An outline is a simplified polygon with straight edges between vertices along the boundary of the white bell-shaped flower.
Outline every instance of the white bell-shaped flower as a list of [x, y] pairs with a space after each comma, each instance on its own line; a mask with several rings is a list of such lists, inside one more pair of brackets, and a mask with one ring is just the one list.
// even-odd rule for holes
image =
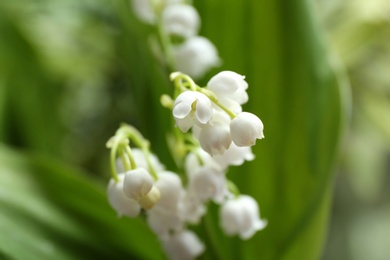
[[155, 187], [159, 190], [161, 195], [160, 199], [153, 208], [149, 210], [147, 220], [149, 225], [154, 232], [161, 238], [168, 237], [169, 232], [176, 231], [182, 228], [183, 224], [182, 220], [181, 220], [178, 208], [179, 208], [179, 203], [184, 193], [180, 177], [176, 174], [168, 171], [164, 171], [159, 173], [159, 178], [155, 183]]
[[194, 232], [187, 230], [171, 235], [168, 239], [163, 241], [163, 246], [167, 255], [170, 260], [190, 260], [194, 259], [200, 255], [204, 252], [204, 245], [199, 239]]
[[206, 212], [206, 208], [203, 202], [188, 192], [186, 192], [186, 193], [182, 198], [179, 204], [179, 215], [181, 220], [192, 224], [199, 224], [200, 220], [204, 215]]
[[181, 36], [187, 38], [196, 35], [199, 29], [200, 22], [200, 18], [198, 13], [195, 8], [191, 5], [181, 4], [176, 4], [174, 5], [170, 5], [165, 8], [162, 13], [162, 21], [165, 29], [169, 34]]
[[256, 139], [260, 139], [264, 138], [263, 130], [264, 128], [262, 121], [255, 115], [251, 113], [246, 112], [242, 112], [237, 115], [230, 123], [230, 129], [231, 137], [234, 143], [238, 146], [252, 146], [256, 143]]
[[201, 147], [212, 156], [219, 154], [223, 154], [229, 147], [232, 141], [230, 134], [230, 125], [229, 127], [230, 119], [225, 112], [215, 111], [212, 119], [208, 125], [200, 130], [199, 137], [199, 142]]
[[228, 149], [222, 154], [213, 156], [213, 159], [224, 169], [231, 165], [237, 166], [241, 165], [246, 161], [250, 161], [254, 159], [255, 157], [250, 147], [247, 146], [239, 147], [233, 143], [232, 143]]
[[212, 103], [209, 98], [205, 95], [199, 92], [195, 91], [185, 91], [178, 96], [175, 101], [173, 109], [173, 114], [176, 121], [176, 125], [184, 132], [186, 132], [196, 123], [202, 125], [206, 125], [211, 118], [213, 114], [213, 110]]
[[245, 80], [245, 77], [232, 71], [222, 71], [216, 75], [211, 78], [207, 84], [208, 89], [212, 90], [217, 96], [220, 100], [223, 98], [228, 98], [235, 101], [241, 105], [248, 101], [248, 95], [245, 90], [248, 88], [248, 84]]
[[204, 202], [210, 199], [217, 203], [221, 203], [225, 197], [228, 193], [226, 186], [226, 181], [225, 174], [222, 172], [210, 167], [199, 167], [189, 178], [189, 193], [196, 197], [201, 201]]
[[138, 200], [144, 197], [152, 190], [154, 181], [153, 180], [152, 176], [143, 168], [136, 168], [136, 169], [126, 172], [123, 187], [124, 193], [126, 196], [135, 200]]
[[172, 48], [172, 52], [176, 69], [177, 70], [187, 74], [194, 79], [198, 79], [202, 77], [206, 72], [212, 68], [220, 65], [220, 61], [216, 47], [207, 38], [199, 36], [195, 36], [189, 38], [183, 43]]
[[178, 204], [184, 192], [181, 180], [179, 176], [175, 173], [167, 171], [159, 172], [159, 179], [155, 182], [155, 186], [159, 189], [161, 196], [159, 201], [152, 210], [157, 210], [157, 209], [165, 211], [173, 212], [177, 211]]
[[160, 193], [159, 189], [154, 186], [154, 181], [151, 175], [143, 168], [138, 168], [126, 172], [123, 187], [124, 194], [128, 197], [135, 200], [140, 204], [142, 208], [147, 209], [151, 208], [159, 201], [160, 197]]
[[132, 218], [138, 216], [140, 212], [140, 207], [137, 201], [129, 198], [125, 195], [123, 190], [123, 186], [125, 175], [123, 172], [118, 175], [118, 183], [113, 179], [110, 180], [107, 189], [108, 201], [111, 206], [117, 213], [119, 217], [123, 216], [127, 216]]
[[239, 197], [228, 200], [221, 206], [220, 211], [220, 224], [222, 229], [226, 235], [239, 235], [241, 239], [245, 240], [250, 238], [258, 231], [264, 228], [267, 224], [267, 220], [261, 220], [259, 216], [259, 208], [257, 203], [252, 197], [245, 195], [240, 195]]

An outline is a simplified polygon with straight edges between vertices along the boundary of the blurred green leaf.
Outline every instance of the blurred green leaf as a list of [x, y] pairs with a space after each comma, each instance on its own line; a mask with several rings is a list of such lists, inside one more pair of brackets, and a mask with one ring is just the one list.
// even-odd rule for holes
[[254, 149], [257, 159], [231, 171], [228, 175], [234, 179], [242, 192], [252, 194], [259, 202], [262, 214], [269, 222], [269, 226], [249, 241], [227, 240], [220, 236], [218, 240], [223, 241], [220, 251], [227, 251], [224, 259], [318, 259], [321, 253], [327, 226], [332, 173], [339, 145], [340, 134], [345, 120], [342, 100], [345, 84], [341, 79], [342, 74], [331, 59], [322, 36], [322, 31], [313, 16], [312, 7], [308, 1], [275, 1], [269, 0], [259, 1], [254, 0], [242, 2], [234, 1], [219, 1], [195, 2], [202, 16], [202, 32], [216, 44], [224, 62], [223, 67], [219, 70], [232, 70], [245, 75], [249, 85], [249, 102], [244, 109], [258, 115], [264, 121], [266, 138], [258, 142]]
[[89, 178], [83, 173], [54, 161], [50, 158], [34, 155], [25, 156], [4, 146], [0, 146], [0, 255], [13, 259], [146, 259], [162, 259], [162, 255], [158, 241], [141, 218], [135, 219], [118, 219], [115, 212], [109, 207], [103, 186]]

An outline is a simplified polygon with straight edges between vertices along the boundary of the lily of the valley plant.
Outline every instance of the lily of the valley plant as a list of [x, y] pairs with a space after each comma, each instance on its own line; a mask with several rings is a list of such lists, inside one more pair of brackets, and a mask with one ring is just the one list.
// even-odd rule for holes
[[223, 71], [212, 77], [204, 88], [199, 86], [193, 80], [201, 77], [211, 68], [219, 65], [220, 61], [215, 47], [208, 39], [197, 35], [200, 24], [199, 16], [194, 7], [181, 0], [132, 0], [133, 8], [139, 19], [155, 27], [158, 34], [152, 44], [152, 49], [162, 64], [175, 72], [169, 74], [174, 86], [173, 96], [162, 95], [161, 104], [172, 111], [172, 134], [167, 140], [173, 158], [177, 165], [175, 172], [168, 170], [151, 150], [151, 145], [135, 127], [123, 123], [106, 144], [110, 151], [110, 160], [112, 177], [107, 187], [108, 201], [119, 217], [135, 218], [140, 216], [145, 217], [150, 228], [158, 237], [169, 259], [193, 259], [202, 254], [206, 248], [202, 241], [191, 228], [201, 223], [210, 203], [219, 205], [219, 224], [224, 233], [229, 236], [237, 235], [242, 239], [249, 239], [258, 231], [266, 227], [267, 221], [261, 219], [258, 204], [252, 197], [240, 193], [239, 188], [226, 176], [230, 165], [238, 166], [255, 158], [250, 146], [255, 145], [257, 139], [264, 138], [262, 121], [254, 114], [243, 111], [242, 107], [248, 100], [247, 90], [248, 86], [244, 76], [231, 71]]
[[138, 217], [143, 210], [150, 227], [158, 237], [170, 259], [191, 259], [201, 254], [206, 248], [194, 232], [187, 227], [199, 224], [206, 213], [208, 203], [212, 202], [220, 205], [220, 226], [226, 235], [237, 235], [242, 239], [248, 239], [254, 235], [256, 231], [263, 229], [267, 224], [265, 220], [260, 219], [258, 204], [251, 196], [240, 194], [236, 185], [226, 177], [229, 165], [241, 165], [245, 161], [255, 159], [250, 147], [264, 137], [262, 121], [254, 114], [242, 111], [241, 105], [249, 99], [246, 90], [248, 86], [243, 76], [230, 71], [223, 71], [213, 77], [204, 88], [200, 87], [187, 75], [179, 72], [172, 73], [171, 78], [175, 86], [175, 94], [173, 98], [167, 95], [162, 96], [161, 101], [164, 106], [171, 109], [175, 124], [176, 137], [171, 142], [172, 154], [178, 163], [179, 173], [167, 170], [150, 148], [150, 144], [133, 126], [122, 124], [115, 134], [107, 143], [107, 147], [111, 149], [111, 160], [112, 176], [107, 189], [109, 203], [119, 216]]

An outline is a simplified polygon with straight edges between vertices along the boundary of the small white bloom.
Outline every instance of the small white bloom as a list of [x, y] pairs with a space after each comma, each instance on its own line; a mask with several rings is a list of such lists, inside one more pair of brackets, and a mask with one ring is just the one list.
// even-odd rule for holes
[[190, 193], [201, 201], [205, 202], [210, 199], [217, 203], [221, 203], [225, 197], [228, 193], [226, 186], [226, 181], [224, 173], [216, 170], [216, 169], [208, 167], [199, 167], [193, 174], [189, 176], [189, 186], [188, 188]]
[[204, 249], [204, 245], [199, 239], [193, 231], [186, 230], [172, 235], [169, 239], [165, 240], [163, 246], [170, 260], [189, 260], [194, 259], [198, 256], [203, 253]]
[[209, 124], [201, 129], [199, 135], [199, 142], [202, 148], [212, 156], [219, 154], [223, 154], [229, 147], [232, 142], [230, 134], [230, 119], [225, 112], [214, 111], [213, 117]]
[[251, 147], [246, 146], [240, 147], [236, 146], [233, 142], [228, 149], [222, 154], [213, 156], [213, 159], [224, 169], [231, 165], [237, 166], [241, 165], [246, 161], [250, 161], [254, 159], [255, 157], [253, 153], [252, 152]]
[[219, 99], [224, 98], [228, 98], [235, 101], [241, 105], [248, 101], [248, 95], [245, 90], [248, 88], [248, 84], [245, 80], [245, 77], [241, 75], [231, 71], [222, 71], [210, 79], [207, 85], [208, 89], [212, 90], [216, 94]]
[[180, 217], [178, 208], [179, 202], [184, 194], [184, 191], [182, 185], [181, 180], [177, 174], [168, 171], [164, 171], [159, 173], [159, 179], [155, 182], [155, 186], [160, 192], [160, 200], [155, 204], [153, 208], [148, 211], [147, 221], [151, 229], [162, 239], [168, 236], [169, 232], [178, 230], [182, 228], [183, 223]]
[[155, 184], [155, 185], [159, 190], [161, 194], [161, 197], [159, 201], [152, 210], [159, 210], [173, 212], [177, 211], [178, 204], [184, 191], [180, 177], [175, 173], [167, 171], [159, 172], [159, 177]]
[[200, 22], [199, 14], [194, 7], [190, 5], [180, 4], [174, 4], [176, 5], [171, 5], [167, 7], [163, 10], [162, 17], [162, 21], [165, 28], [168, 33], [174, 35], [178, 35], [187, 38], [196, 35], [198, 31]]
[[199, 92], [195, 91], [185, 91], [178, 96], [175, 101], [173, 110], [173, 114], [176, 121], [176, 125], [184, 132], [187, 132], [193, 125], [195, 123], [202, 125], [206, 125], [211, 118], [213, 114], [213, 110], [212, 103], [209, 98], [205, 95]]
[[187, 222], [194, 224], [199, 224], [201, 218], [206, 212], [206, 208], [203, 202], [201, 201], [193, 195], [187, 192], [182, 198], [179, 204], [179, 215], [181, 220]]
[[217, 50], [213, 44], [207, 38], [199, 36], [189, 37], [183, 44], [173, 46], [172, 51], [176, 68], [176, 70], [180, 71], [187, 74], [193, 78], [198, 79], [202, 77], [206, 72], [212, 68], [220, 65], [220, 61]]
[[126, 172], [123, 186], [124, 194], [128, 197], [135, 200], [139, 200], [144, 197], [152, 190], [153, 186], [153, 179], [151, 175], [143, 168], [136, 168], [138, 169], [131, 170], [127, 172]]
[[118, 175], [118, 183], [113, 179], [110, 180], [107, 189], [108, 201], [112, 208], [118, 213], [118, 218], [124, 215], [132, 218], [138, 216], [140, 212], [140, 207], [136, 201], [127, 197], [123, 191], [123, 186], [125, 175], [123, 172]]
[[267, 225], [267, 221], [259, 219], [259, 210], [257, 202], [251, 197], [246, 195], [240, 195], [239, 197], [228, 200], [221, 206], [220, 211], [220, 224], [222, 228], [226, 235], [239, 235], [241, 239], [248, 239], [252, 237], [256, 232], [262, 229]]
[[263, 130], [264, 128], [262, 121], [255, 115], [251, 113], [246, 112], [242, 112], [237, 115], [230, 123], [230, 129], [231, 137], [234, 143], [238, 146], [252, 146], [256, 143], [256, 139], [260, 139], [264, 138]]

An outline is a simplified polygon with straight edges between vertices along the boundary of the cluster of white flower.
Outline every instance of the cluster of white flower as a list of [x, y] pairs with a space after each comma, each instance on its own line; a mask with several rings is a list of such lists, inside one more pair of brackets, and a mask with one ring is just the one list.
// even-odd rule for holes
[[[162, 101], [164, 106], [171, 109], [177, 126], [176, 130], [180, 137], [175, 141], [186, 147], [181, 170], [178, 166], [178, 173], [166, 170], [155, 155], [149, 151], [149, 144], [136, 129], [128, 125], [122, 125], [106, 145], [111, 149], [111, 163], [113, 176], [109, 183], [107, 191], [110, 205], [117, 211], [118, 216], [137, 217], [143, 209], [146, 215], [148, 225], [160, 239], [167, 254], [170, 259], [194, 259], [204, 251], [205, 246], [188, 226], [199, 224], [206, 213], [208, 203], [212, 202], [220, 205], [220, 226], [226, 235], [238, 235], [242, 239], [248, 239], [266, 226], [267, 221], [260, 219], [257, 202], [250, 196], [240, 194], [234, 183], [227, 179], [226, 174], [229, 166], [242, 164], [255, 158], [250, 148], [259, 139], [263, 138], [263, 125], [260, 119], [253, 114], [242, 111], [241, 105], [248, 101], [246, 90], [248, 86], [242, 75], [229, 71], [223, 71], [212, 78], [204, 88], [197, 86], [188, 75], [179, 72], [171, 73], [171, 79], [175, 85], [175, 100], [164, 94]], [[173, 156], [180, 151], [172, 149]], [[138, 148], [129, 146], [133, 142]]]
[[192, 5], [188, 4], [183, 0], [132, 0], [132, 6], [135, 13], [139, 19], [158, 28], [159, 32], [159, 42], [162, 46], [162, 52], [165, 54], [160, 56], [165, 56], [168, 61], [166, 61], [174, 70], [181, 71], [189, 75], [193, 78], [200, 78], [210, 69], [219, 65], [220, 61], [217, 50], [213, 44], [209, 39], [198, 35], [200, 24], [200, 17], [197, 11]]

